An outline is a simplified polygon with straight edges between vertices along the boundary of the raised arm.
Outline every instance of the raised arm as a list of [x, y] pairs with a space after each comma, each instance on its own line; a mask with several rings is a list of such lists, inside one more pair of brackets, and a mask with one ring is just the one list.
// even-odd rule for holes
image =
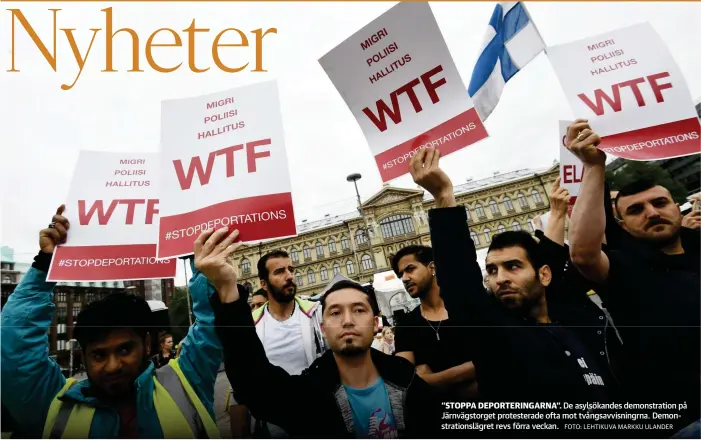
[[[255, 329], [252, 316], [245, 297], [241, 296], [236, 283], [237, 276], [233, 267], [226, 260], [240, 245], [233, 242], [238, 236], [237, 230], [227, 236], [227, 228], [223, 228], [215, 232], [206, 230], [195, 242], [195, 266], [214, 287], [218, 295], [218, 300], [214, 304], [216, 331], [223, 347], [226, 373], [234, 391], [237, 402], [248, 407], [254, 417], [277, 425], [284, 429], [293, 425], [296, 418], [303, 417], [309, 406], [307, 396], [314, 392], [301, 385], [303, 381], [299, 376], [291, 376], [281, 368], [273, 365], [268, 361], [264, 349]], [[290, 406], [289, 401], [275, 397], [281, 390], [296, 398], [295, 405]], [[260, 381], [251, 380], [252, 376], [266, 378]]]
[[605, 235], [606, 225], [606, 216], [603, 203], [605, 175], [605, 164], [606, 156], [604, 152], [596, 148], [600, 140], [599, 136], [592, 131], [587, 121], [579, 119], [568, 127], [567, 140], [567, 148], [581, 160], [584, 166], [583, 182], [573, 210], [570, 225], [570, 256], [573, 263], [582, 275], [589, 280], [598, 283], [605, 281], [608, 276], [609, 268], [609, 260], [605, 253], [600, 248]]
[[223, 360], [223, 348], [215, 330], [215, 318], [212, 303], [218, 301], [215, 288], [195, 266], [191, 258], [192, 277], [189, 282], [189, 291], [193, 304], [192, 309], [196, 320], [179, 346], [180, 353], [177, 359], [184, 373], [209, 412], [214, 418], [214, 387], [219, 368]]
[[568, 190], [560, 186], [560, 177], [558, 176], [551, 191], [550, 198], [550, 214], [547, 225], [545, 229], [545, 236], [558, 245], [564, 246], [565, 242], [565, 224], [570, 196]]
[[30, 269], [10, 297], [2, 310], [1, 342], [0, 346], [1, 356], [0, 364], [2, 381], [2, 402], [21, 427], [37, 438], [41, 437], [43, 427], [50, 403], [66, 382], [60, 368], [48, 354], [48, 330], [53, 320], [54, 306], [52, 300], [55, 283], [46, 282], [49, 266], [55, 246], [65, 242], [69, 225], [68, 221], [61, 215], [65, 207], [61, 205], [52, 221], [54, 226], [40, 231], [40, 251]]
[[489, 298], [484, 291], [482, 272], [478, 263], [474, 243], [470, 237], [465, 210], [457, 205], [454, 196], [452, 182], [438, 164], [440, 155], [439, 151], [432, 148], [427, 148], [418, 152], [411, 160], [410, 171], [414, 181], [432, 194], [436, 202], [436, 209], [429, 210], [429, 222], [436, 274], [441, 296], [444, 302], [450, 318], [464, 323], [494, 323], [493, 309], [488, 302]]

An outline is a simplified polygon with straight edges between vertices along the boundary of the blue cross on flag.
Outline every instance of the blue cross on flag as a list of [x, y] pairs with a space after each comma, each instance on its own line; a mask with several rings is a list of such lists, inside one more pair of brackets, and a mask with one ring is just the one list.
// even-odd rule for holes
[[505, 84], [521, 69], [545, 49], [545, 45], [534, 23], [530, 17], [523, 2], [500, 2], [496, 6], [492, 15], [480, 55], [475, 66], [468, 89], [469, 93], [478, 112], [483, 121], [491, 114], [498, 102]]

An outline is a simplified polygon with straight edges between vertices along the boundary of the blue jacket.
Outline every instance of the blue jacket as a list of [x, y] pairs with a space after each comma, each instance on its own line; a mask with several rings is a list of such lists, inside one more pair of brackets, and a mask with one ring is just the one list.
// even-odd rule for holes
[[[66, 381], [57, 363], [49, 357], [47, 332], [52, 322], [55, 306], [52, 301], [54, 283], [47, 282], [45, 272], [32, 267], [10, 297], [2, 311], [1, 324], [1, 358], [2, 402], [22, 428], [22, 435], [41, 438], [49, 406]], [[214, 386], [219, 367], [223, 359], [222, 347], [214, 329], [214, 316], [209, 297], [215, 294], [215, 289], [203, 275], [192, 264], [193, 276], [189, 283], [193, 304], [193, 310], [196, 320], [183, 340], [179, 361], [183, 373], [211, 416], [215, 419], [213, 406]], [[154, 367], [152, 363], [136, 380], [138, 421], [138, 427], [141, 438], [163, 438], [163, 433], [153, 404], [153, 375]], [[119, 436], [120, 423], [118, 413], [95, 398], [84, 396], [81, 390], [91, 385], [88, 378], [69, 388], [66, 397], [97, 407], [89, 434], [91, 438], [115, 438]]]

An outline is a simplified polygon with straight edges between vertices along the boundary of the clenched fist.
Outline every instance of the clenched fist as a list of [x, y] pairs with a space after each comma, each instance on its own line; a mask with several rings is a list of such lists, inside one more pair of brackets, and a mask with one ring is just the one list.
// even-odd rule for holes
[[432, 194], [436, 202], [437, 208], [446, 207], [452, 207], [456, 206], [453, 190], [453, 186], [451, 181], [447, 175], [439, 166], [440, 151], [434, 148], [429, 147], [419, 151], [411, 160], [410, 165], [410, 172], [414, 182], [422, 187]]
[[578, 119], [568, 127], [566, 139], [566, 148], [582, 161], [585, 167], [590, 167], [600, 165], [604, 166], [607, 154], [595, 147], [601, 142], [601, 138], [591, 128], [587, 120], [582, 119]]
[[222, 303], [234, 302], [240, 298], [237, 287], [237, 275], [234, 268], [228, 261], [229, 257], [240, 247], [241, 243], [233, 243], [238, 237], [240, 231], [236, 230], [227, 235], [228, 228], [225, 227], [215, 231], [211, 229], [204, 232], [198, 237], [194, 244], [194, 254], [195, 268], [201, 272], [215, 287]]
[[40, 231], [39, 243], [41, 252], [52, 254], [54, 251], [55, 247], [66, 242], [67, 238], [67, 230], [69, 229], [70, 225], [68, 221], [62, 214], [65, 209], [65, 205], [61, 205], [57, 210], [55, 215], [52, 217], [52, 221], [49, 227]]

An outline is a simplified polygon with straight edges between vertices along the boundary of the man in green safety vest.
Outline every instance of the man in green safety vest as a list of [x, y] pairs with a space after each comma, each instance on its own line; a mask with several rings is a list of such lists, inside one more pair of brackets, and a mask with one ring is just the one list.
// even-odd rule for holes
[[195, 322], [181, 343], [180, 356], [157, 370], [150, 360], [151, 316], [150, 308], [143, 298], [125, 293], [115, 293], [87, 305], [78, 316], [73, 335], [81, 347], [88, 378], [81, 381], [65, 378], [56, 362], [50, 358], [47, 349], [47, 334], [53, 320], [54, 305], [52, 299], [55, 283], [45, 281], [55, 246], [65, 243], [70, 224], [63, 214], [65, 207], [61, 205], [48, 228], [40, 232], [40, 251], [30, 269], [9, 299], [2, 312], [1, 355], [2, 402], [21, 428], [22, 433], [35, 438], [219, 438], [218, 430], [214, 420], [213, 399], [216, 376], [222, 360], [222, 348], [214, 329], [214, 317], [210, 300], [215, 302], [219, 300], [212, 285], [193, 266], [193, 277], [190, 281]]

